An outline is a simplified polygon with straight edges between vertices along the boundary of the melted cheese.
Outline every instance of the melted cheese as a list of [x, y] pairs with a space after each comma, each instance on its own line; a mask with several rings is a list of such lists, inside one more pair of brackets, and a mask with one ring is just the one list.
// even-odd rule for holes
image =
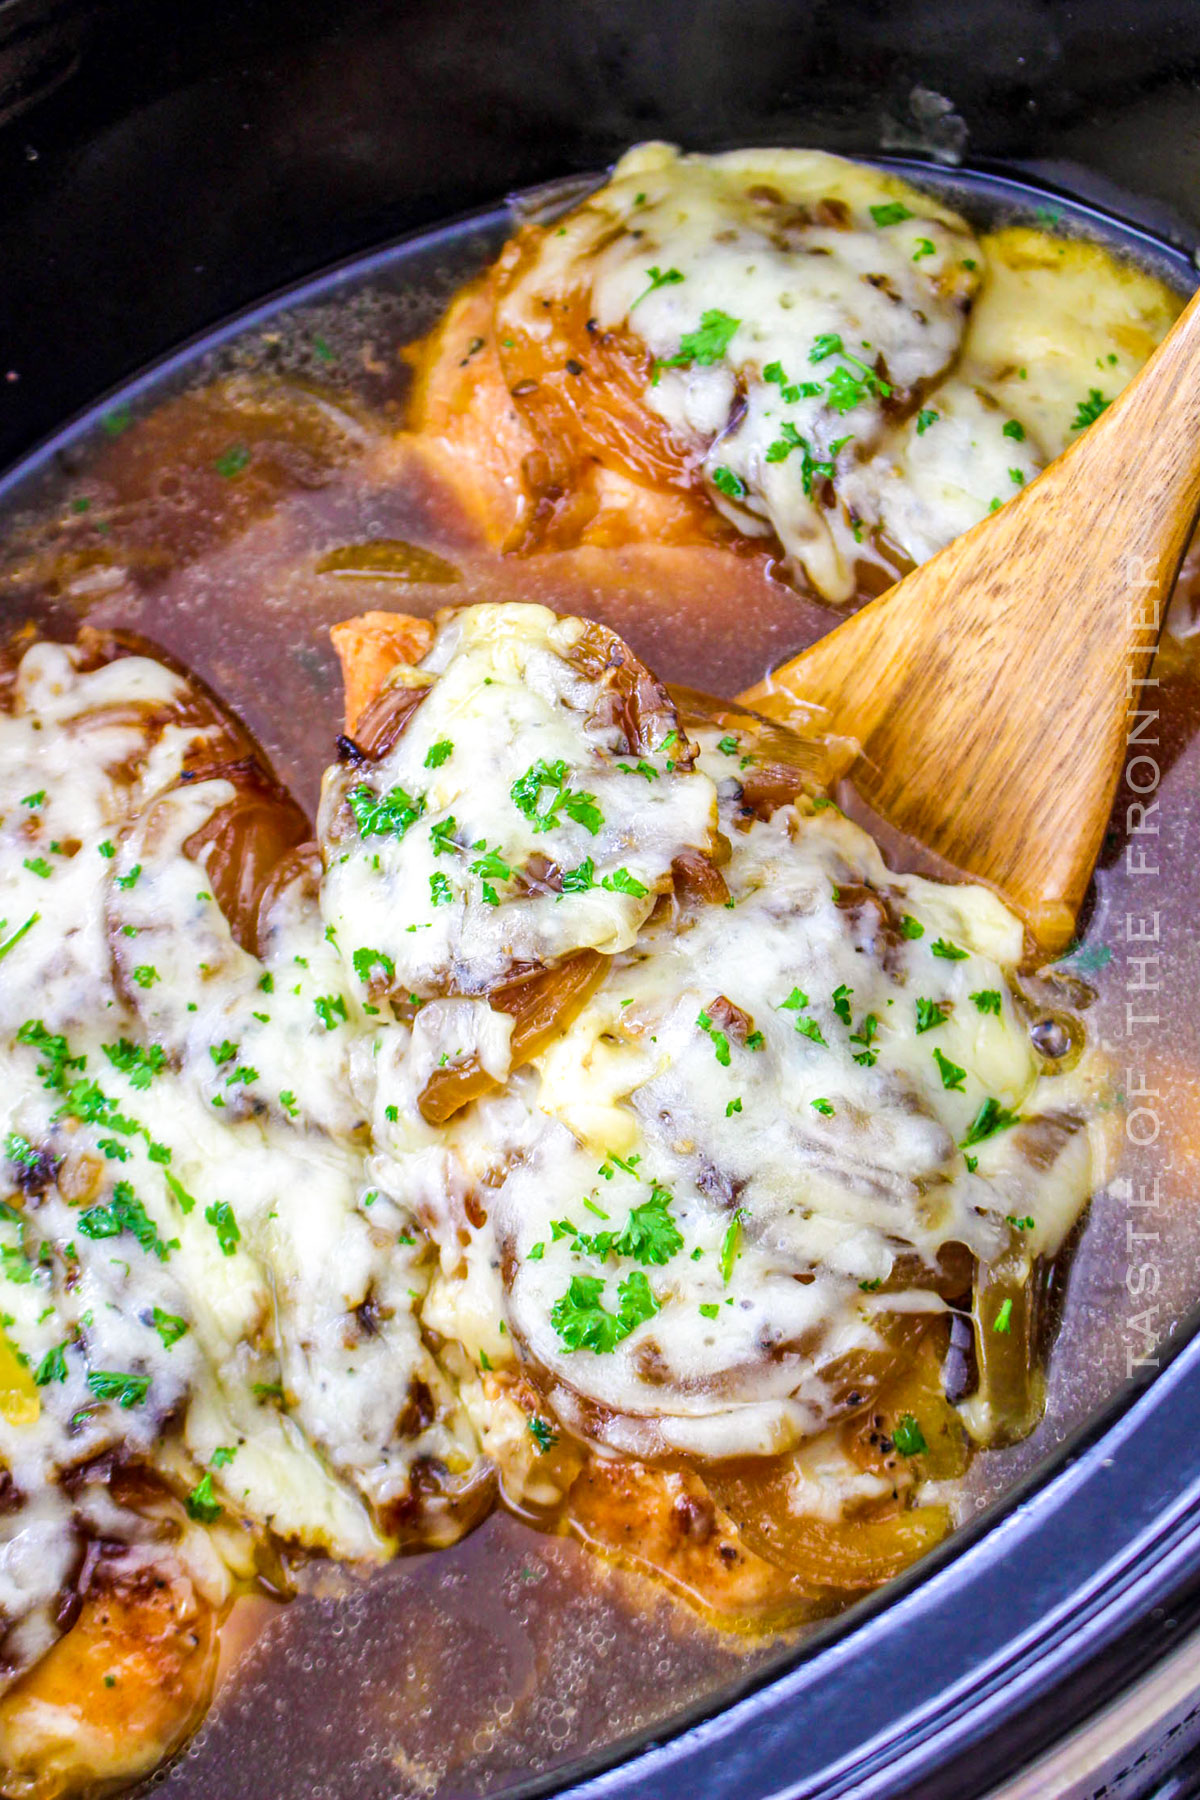
[[[1071, 442], [1097, 403], [1113, 399], [1166, 333], [1181, 303], [1162, 283], [1095, 246], [1014, 226], [976, 239], [962, 219], [892, 176], [818, 152], [755, 149], [706, 158], [647, 143], [621, 158], [609, 183], [546, 235], [498, 304], [497, 326], [538, 339], [553, 331], [554, 303], [583, 289], [598, 327], [630, 331], [654, 360], [641, 403], [670, 425], [683, 461], [701, 469], [712, 503], [749, 535], [776, 534], [794, 568], [826, 599], [843, 602], [856, 591], [855, 564], [874, 560], [876, 536], [903, 559], [919, 563], [1007, 500]], [[727, 327], [704, 339], [705, 320]]]
[[[848, 508], [821, 504], [822, 470], [833, 469], [834, 490], [879, 448], [889, 411], [910, 405], [950, 368], [958, 352], [981, 261], [978, 245], [962, 219], [894, 178], [816, 151], [745, 151], [714, 157], [682, 156], [666, 145], [645, 145], [620, 160], [611, 181], [546, 238], [539, 256], [498, 309], [499, 326], [545, 332], [544, 300], [588, 283], [591, 310], [602, 329], [628, 325], [657, 361], [643, 400], [701, 460], [713, 501], [746, 531], [775, 531], [791, 559], [821, 593], [847, 599], [854, 591], [855, 523]], [[716, 315], [737, 328], [688, 358], [687, 342]], [[830, 386], [836, 369], [851, 380]]]
[[[827, 803], [782, 807], [767, 821], [747, 817], [737, 776], [744, 744], [705, 731], [699, 761], [677, 778], [719, 795], [730, 903], [657, 909], [570, 1026], [499, 1094], [439, 1130], [422, 1120], [418, 1101], [429, 1072], [469, 1032], [484, 1033], [450, 1008], [487, 1008], [483, 1000], [431, 1003], [410, 1024], [381, 1025], [382, 1052], [354, 1069], [378, 1150], [371, 1177], [413, 1211], [441, 1251], [424, 1318], [486, 1369], [526, 1359], [573, 1430], [640, 1456], [686, 1451], [707, 1458], [781, 1451], [822, 1429], [869, 1389], [904, 1316], [943, 1308], [935, 1277], [944, 1252], [995, 1261], [1010, 1249], [1017, 1218], [1026, 1254], [1054, 1254], [1090, 1192], [1091, 1074], [1045, 1077], [1015, 1000], [1012, 978], [1024, 952], [1020, 925], [989, 891], [889, 875], [873, 842]], [[1032, 1154], [1029, 1137], [1044, 1111], [1065, 1122], [1056, 1155]], [[578, 1300], [610, 1342], [579, 1338], [570, 1318]], [[656, 1247], [637, 1246], [638, 1219], [658, 1230]], [[510, 625], [537, 635], [542, 623], [528, 609]], [[459, 714], [457, 744], [483, 744]], [[509, 736], [490, 709], [488, 740]], [[612, 1326], [632, 1304], [633, 1324]]]
[[351, 1093], [347, 1064], [370, 1026], [344, 982], [310, 885], [302, 875], [273, 900], [262, 962], [235, 944], [204, 869], [184, 847], [234, 794], [222, 779], [176, 785], [185, 755], [203, 753], [204, 730], [187, 723], [187, 684], [151, 660], [130, 656], [86, 672], [70, 650], [40, 643], [20, 663], [12, 713], [0, 715], [0, 1060], [4, 1075], [0, 1125], [7, 1199], [0, 1225], [4, 1332], [33, 1393], [32, 1407], [0, 1409], [0, 1456], [25, 1504], [5, 1521], [0, 1603], [9, 1625], [48, 1608], [75, 1553], [74, 1507], [59, 1482], [109, 1450], [140, 1457], [189, 1482], [205, 1475], [226, 1517], [350, 1559], [388, 1553], [390, 1509], [409, 1500], [418, 1459], [463, 1475], [478, 1455], [474, 1433], [421, 1338], [415, 1311], [427, 1281], [411, 1220], [369, 1189], [364, 1124]]
[[[337, 768], [326, 776], [319, 827], [326, 857], [323, 911], [353, 969], [357, 949], [362, 982], [423, 996], [487, 990], [523, 968], [587, 949], [610, 954], [631, 946], [682, 852], [711, 848], [716, 793], [709, 782], [685, 775], [687, 749], [672, 708], [645, 752], [629, 743], [627, 722], [610, 704], [604, 669], [583, 657], [595, 628], [535, 606], [488, 604], [445, 616], [433, 645], [417, 670], [401, 674], [426, 696], [392, 748], [370, 771]], [[365, 808], [396, 793], [412, 804], [415, 817], [403, 830], [376, 830]], [[498, 1044], [498, 1073], [508, 1071]]]

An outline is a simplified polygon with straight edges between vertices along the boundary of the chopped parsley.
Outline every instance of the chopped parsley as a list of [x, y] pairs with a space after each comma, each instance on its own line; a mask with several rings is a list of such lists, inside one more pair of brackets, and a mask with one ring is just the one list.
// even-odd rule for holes
[[915, 1002], [917, 1036], [945, 1024], [948, 1015], [948, 1003], [934, 1001], [920, 996]]
[[196, 1203], [194, 1198], [171, 1173], [167, 1172], [164, 1177], [167, 1186], [179, 1206], [182, 1213], [186, 1216], [194, 1210]]
[[82, 1235], [93, 1240], [103, 1239], [127, 1233], [133, 1236], [143, 1250], [165, 1262], [172, 1248], [178, 1248], [178, 1240], [164, 1241], [129, 1182], [122, 1180], [115, 1183], [111, 1200], [91, 1207], [81, 1214], [76, 1227]]
[[832, 999], [833, 1010], [838, 1017], [848, 1028], [851, 1023], [851, 1017], [849, 1001], [854, 991], [844, 984], [840, 984], [834, 991]]
[[740, 477], [726, 466], [718, 465], [711, 470], [711, 478], [714, 486], [729, 498], [740, 499], [746, 495], [745, 484]]
[[1013, 1301], [1011, 1297], [1006, 1297], [998, 1310], [994, 1319], [992, 1328], [994, 1332], [1005, 1334], [1010, 1333], [1013, 1307]]
[[904, 204], [898, 201], [870, 205], [869, 209], [872, 219], [877, 226], [882, 228], [906, 221], [914, 216]]
[[132, 970], [132, 978], [136, 985], [146, 991], [160, 979], [157, 969], [151, 965], [139, 965]]
[[726, 1118], [742, 1113], [743, 1107], [741, 1098], [737, 1097], [727, 1103], [725, 1114]]
[[955, 961], [964, 960], [968, 957], [969, 952], [940, 936], [931, 946], [931, 953], [935, 956], [945, 960]]
[[678, 270], [673, 267], [661, 272], [657, 266], [652, 266], [645, 272], [649, 278], [649, 284], [629, 306], [630, 313], [648, 296], [661, 288], [681, 283], [686, 277]]
[[251, 452], [245, 444], [233, 443], [213, 462], [216, 471], [223, 479], [233, 479], [247, 468], [251, 460]]
[[806, 497], [812, 498], [815, 480], [822, 479], [834, 480], [836, 473], [835, 457], [850, 439], [844, 436], [830, 444], [828, 457], [822, 459], [815, 456], [809, 443], [797, 430], [792, 422], [786, 420], [781, 424], [781, 436], [766, 448], [765, 460], [770, 463], [784, 462], [796, 448], [801, 451], [801, 487]]
[[[561, 811], [593, 835], [597, 835], [605, 822], [595, 796], [571, 789], [568, 784], [567, 764], [561, 758], [550, 764], [539, 758], [510, 788], [510, 795], [516, 808], [532, 823], [535, 832], [546, 832], [561, 822], [557, 816]], [[550, 795], [547, 805], [542, 804], [543, 791]]]
[[155, 1305], [152, 1315], [152, 1325], [159, 1335], [165, 1349], [170, 1350], [187, 1332], [189, 1328], [188, 1324], [182, 1317], [168, 1313]]
[[827, 1043], [817, 1021], [811, 1018], [796, 1018], [795, 1027], [796, 1032], [814, 1043], [827, 1047]]
[[211, 1472], [206, 1472], [197, 1484], [186, 1497], [185, 1505], [189, 1518], [201, 1523], [211, 1524], [221, 1515], [222, 1507], [214, 1495]]
[[780, 388], [783, 401], [790, 405], [796, 404], [803, 398], [819, 396], [823, 391], [823, 383], [817, 382], [790, 383], [783, 367], [779, 362], [773, 362], [763, 368], [763, 377], [765, 381], [777, 384]]
[[445, 874], [439, 871], [429, 877], [431, 903], [435, 906], [453, 903], [454, 893], [449, 881]]
[[654, 366], [655, 379], [662, 368], [687, 368], [697, 363], [703, 366], [710, 366], [724, 356], [741, 322], [720, 310], [706, 310], [702, 314], [699, 328], [682, 336], [678, 352], [673, 357], [658, 360]]
[[603, 1277], [573, 1275], [566, 1291], [555, 1303], [551, 1313], [551, 1324], [568, 1351], [587, 1349], [599, 1354], [610, 1353], [638, 1327], [656, 1314], [659, 1307], [643, 1271], [639, 1269], [631, 1272], [617, 1287], [618, 1308], [614, 1313], [601, 1304], [606, 1286]]
[[487, 849], [485, 840], [480, 840], [472, 848], [483, 850], [484, 854], [469, 865], [471, 872], [480, 879], [483, 903], [497, 907], [500, 902], [492, 882], [512, 879], [513, 870], [504, 860], [497, 849]]
[[911, 941], [921, 939], [924, 935], [925, 927], [915, 918], [910, 915], [904, 915], [901, 920], [900, 925], [901, 936], [905, 939]]
[[650, 1199], [631, 1210], [625, 1225], [619, 1235], [599, 1234], [591, 1241], [600, 1255], [608, 1252], [599, 1248], [601, 1238], [612, 1237], [611, 1248], [615, 1253], [647, 1265], [663, 1266], [682, 1248], [683, 1238], [669, 1209], [672, 1195], [665, 1189], [654, 1183]]
[[33, 1374], [33, 1380], [37, 1386], [46, 1386], [53, 1382], [62, 1383], [66, 1381], [68, 1371], [65, 1358], [66, 1344], [62, 1343], [51, 1348], [42, 1358]]
[[870, 366], [846, 350], [840, 335], [833, 333], [818, 334], [809, 353], [809, 362], [818, 363], [836, 355], [843, 359], [827, 379], [826, 388], [829, 405], [840, 414], [848, 413], [870, 397], [888, 398], [892, 392], [890, 384], [880, 378]]
[[33, 809], [37, 809], [43, 806], [46, 800], [46, 792], [44, 788], [22, 798], [19, 803], [23, 806]]
[[558, 1441], [558, 1436], [547, 1420], [538, 1415], [527, 1420], [529, 1432], [541, 1453], [548, 1453]]
[[740, 1207], [735, 1213], [723, 1236], [719, 1264], [724, 1285], [729, 1285], [739, 1251], [744, 1213]]
[[14, 1132], [8, 1132], [4, 1142], [4, 1151], [6, 1159], [13, 1165], [33, 1171], [42, 1166], [42, 1156], [24, 1135]]
[[455, 854], [459, 848], [453, 835], [457, 828], [457, 821], [453, 814], [437, 822], [430, 826], [430, 839], [436, 856]]
[[595, 871], [593, 859], [587, 858], [575, 868], [564, 871], [561, 876], [561, 885], [563, 893], [587, 892], [595, 886]]
[[915, 242], [915, 248], [911, 260], [916, 262], [936, 253], [936, 248], [932, 240], [925, 237], [918, 237]]
[[347, 1019], [346, 1001], [340, 996], [334, 995], [321, 995], [313, 1001], [314, 1010], [327, 1032], [331, 1031]]
[[1001, 1131], [1010, 1128], [1019, 1122], [1019, 1114], [1009, 1111], [994, 1097], [989, 1096], [982, 1102], [974, 1119], [959, 1147], [967, 1150]]
[[892, 1437], [896, 1448], [903, 1456], [914, 1456], [927, 1453], [928, 1446], [920, 1425], [913, 1415], [907, 1413], [901, 1415], [893, 1428]]
[[51, 866], [43, 857], [25, 858], [23, 866], [32, 873], [42, 879], [47, 879], [54, 873]]
[[389, 982], [393, 980], [395, 972], [394, 961], [385, 953], [379, 950], [365, 947], [353, 951], [352, 962], [356, 976], [364, 983], [369, 982], [373, 968], [379, 966], [385, 979]]
[[601, 885], [606, 890], [623, 893], [635, 898], [645, 897], [649, 890], [644, 884], [639, 881], [624, 867], [620, 867], [602, 878]]
[[410, 827], [422, 816], [425, 806], [424, 796], [411, 797], [403, 787], [397, 785], [381, 796], [363, 783], [349, 792], [347, 799], [353, 813], [360, 837], [391, 836], [401, 840]]
[[716, 748], [727, 756], [738, 756], [740, 746], [738, 738], [731, 733], [718, 740]]
[[943, 1088], [947, 1090], [963, 1091], [967, 1072], [945, 1056], [940, 1050], [935, 1048], [933, 1055], [941, 1077]]
[[860, 1023], [858, 1031], [850, 1035], [850, 1042], [859, 1044], [861, 1048], [854, 1056], [855, 1063], [867, 1067], [874, 1067], [878, 1057], [878, 1051], [873, 1045], [881, 1023], [874, 1013], [867, 1013]]
[[86, 1376], [86, 1385], [96, 1398], [103, 1401], [115, 1401], [122, 1408], [127, 1410], [144, 1402], [151, 1384], [151, 1377], [126, 1372], [93, 1370]]
[[930, 426], [939, 420], [940, 414], [934, 409], [924, 408], [917, 413], [916, 427], [918, 436], [923, 436]]
[[1022, 1231], [1033, 1230], [1035, 1222], [1033, 1216], [1017, 1217], [1006, 1214], [1006, 1221], [1017, 1230]]
[[711, 1017], [706, 1011], [702, 1010], [697, 1016], [696, 1023], [700, 1030], [709, 1037], [713, 1045], [717, 1062], [724, 1067], [729, 1067], [731, 1060], [731, 1053], [729, 1040], [726, 1034], [715, 1027]]
[[441, 739], [433, 744], [428, 751], [424, 760], [424, 767], [433, 770], [443, 765], [453, 752], [454, 744], [450, 739]]
[[1026, 434], [1024, 426], [1015, 419], [1008, 419], [1002, 428], [1004, 436], [1016, 442], [1025, 442]]
[[810, 1101], [811, 1108], [823, 1116], [831, 1117], [835, 1115], [835, 1109], [832, 1103], [825, 1097], [817, 1097]]
[[1111, 404], [1098, 388], [1090, 388], [1086, 400], [1078, 402], [1076, 415], [1071, 423], [1070, 430], [1081, 431], [1096, 421]]
[[116, 1044], [102, 1044], [101, 1049], [114, 1068], [128, 1075], [131, 1085], [136, 1089], [144, 1091], [149, 1088], [153, 1077], [161, 1073], [166, 1064], [166, 1057], [162, 1047], [156, 1044], [144, 1048], [122, 1037]]
[[0, 944], [0, 962], [4, 959], [40, 920], [41, 914], [35, 911], [25, 921], [7, 940]]
[[205, 1211], [205, 1219], [215, 1230], [221, 1253], [227, 1257], [233, 1255], [241, 1238], [241, 1233], [232, 1209], [228, 1202], [220, 1201], [208, 1206]]
[[136, 884], [142, 872], [142, 865], [136, 863], [127, 875], [115, 877], [116, 885], [123, 890], [132, 889]]
[[1000, 1016], [1002, 1008], [1002, 996], [999, 990], [985, 990], [977, 990], [969, 997], [980, 1013]]

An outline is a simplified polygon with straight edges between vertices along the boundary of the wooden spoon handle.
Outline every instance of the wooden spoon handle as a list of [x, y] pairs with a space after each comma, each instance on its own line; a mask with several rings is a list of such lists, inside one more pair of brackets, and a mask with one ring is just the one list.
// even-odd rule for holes
[[1060, 948], [1070, 935], [1111, 810], [1131, 710], [1141, 706], [1167, 600], [1200, 505], [1200, 295], [1196, 296], [1141, 374], [1085, 433], [1027, 489], [741, 699], [774, 717], [855, 739], [861, 748], [855, 782], [877, 811], [963, 872], [997, 887], [1047, 949]]

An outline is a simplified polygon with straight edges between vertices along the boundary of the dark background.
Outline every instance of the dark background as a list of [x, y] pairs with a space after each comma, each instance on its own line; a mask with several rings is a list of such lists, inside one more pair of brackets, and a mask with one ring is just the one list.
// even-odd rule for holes
[[[839, 150], [963, 149], [972, 161], [1032, 161], [1071, 187], [1075, 164], [1162, 204], [1141, 216], [1181, 237], [1200, 219], [1200, 5], [1197, 0], [933, 0], [432, 0], [0, 0], [0, 465], [149, 358], [254, 298], [349, 253], [535, 181], [603, 165], [632, 140], [658, 134], [700, 149], [752, 142], [811, 143]], [[946, 116], [914, 91], [921, 86], [950, 102]]]

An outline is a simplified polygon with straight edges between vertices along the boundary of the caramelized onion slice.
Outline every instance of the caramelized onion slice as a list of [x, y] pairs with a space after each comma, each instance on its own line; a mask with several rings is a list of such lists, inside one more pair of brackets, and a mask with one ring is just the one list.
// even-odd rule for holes
[[70, 1630], [0, 1700], [0, 1765], [4, 1793], [20, 1800], [57, 1800], [57, 1796], [104, 1792], [139, 1779], [172, 1753], [198, 1722], [210, 1698], [217, 1662], [218, 1613], [171, 1557], [149, 1563], [131, 1553], [98, 1561], [98, 1577]]
[[[829, 1436], [851, 1467], [881, 1479], [882, 1496], [849, 1502], [843, 1518], [832, 1520], [805, 1512], [797, 1499], [796, 1479], [801, 1458], [749, 1459], [718, 1465], [705, 1476], [712, 1493], [738, 1523], [747, 1544], [776, 1566], [813, 1584], [845, 1594], [871, 1589], [896, 1575], [947, 1535], [951, 1522], [947, 1507], [907, 1505], [919, 1478], [948, 1479], [964, 1473], [969, 1452], [964, 1426], [941, 1392], [938, 1346], [945, 1333], [924, 1331], [917, 1352], [867, 1407]], [[919, 1429], [922, 1451], [916, 1452], [900, 1421]]]
[[416, 583], [453, 583], [461, 580], [460, 571], [440, 555], [422, 546], [401, 539], [377, 538], [337, 547], [320, 558], [316, 565], [316, 573]]
[[817, 725], [804, 735], [735, 702], [723, 700], [697, 689], [673, 684], [670, 691], [686, 727], [706, 726], [742, 735], [755, 762], [746, 770], [735, 767], [747, 807], [766, 818], [777, 806], [792, 803], [802, 792], [815, 797], [831, 788], [853, 764], [858, 749], [848, 740], [823, 734]]
[[669, 1470], [642, 1464], [625, 1457], [603, 1458], [592, 1456], [572, 1485], [564, 1508], [568, 1526], [591, 1550], [664, 1583], [714, 1622], [727, 1629], [760, 1630], [827, 1616], [838, 1609], [839, 1598], [761, 1556], [723, 1509], [708, 1480], [689, 1470]]
[[[585, 950], [548, 969], [539, 970], [492, 992], [488, 1002], [493, 1008], [510, 1014], [514, 1020], [511, 1042], [511, 1067], [518, 1068], [539, 1054], [573, 1020], [599, 986], [610, 960], [596, 951]], [[418, 1101], [422, 1115], [430, 1125], [440, 1126], [471, 1101], [499, 1086], [474, 1057], [459, 1066], [433, 1072]]]
[[1029, 1434], [1041, 1418], [1044, 1402], [1044, 1381], [1037, 1352], [1037, 1308], [1029, 1264], [1016, 1252], [978, 1270], [975, 1289], [975, 1343], [979, 1379], [973, 1409], [978, 1417], [978, 1435], [985, 1435], [991, 1446], [1018, 1442]]
[[828, 1520], [810, 1515], [797, 1515], [790, 1508], [791, 1468], [771, 1474], [732, 1476], [721, 1470], [709, 1483], [715, 1496], [739, 1524], [745, 1543], [776, 1567], [813, 1585], [841, 1594], [869, 1590], [896, 1576], [947, 1535], [951, 1522], [947, 1507], [939, 1505], [892, 1511], [890, 1516]]
[[232, 764], [220, 764], [197, 772], [197, 779], [224, 779], [236, 788], [235, 798], [221, 807], [184, 843], [185, 854], [205, 868], [211, 889], [240, 947], [256, 954], [260, 903], [278, 863], [308, 837], [308, 824], [301, 809], [253, 758]]
[[604, 692], [593, 714], [593, 723], [617, 726], [623, 734], [629, 754], [645, 754], [659, 749], [672, 731], [678, 734], [671, 754], [677, 768], [690, 768], [695, 758], [695, 748], [686, 739], [678, 709], [669, 691], [634, 654], [624, 640], [606, 626], [590, 621], [569, 654], [569, 660], [589, 679], [599, 682]]

